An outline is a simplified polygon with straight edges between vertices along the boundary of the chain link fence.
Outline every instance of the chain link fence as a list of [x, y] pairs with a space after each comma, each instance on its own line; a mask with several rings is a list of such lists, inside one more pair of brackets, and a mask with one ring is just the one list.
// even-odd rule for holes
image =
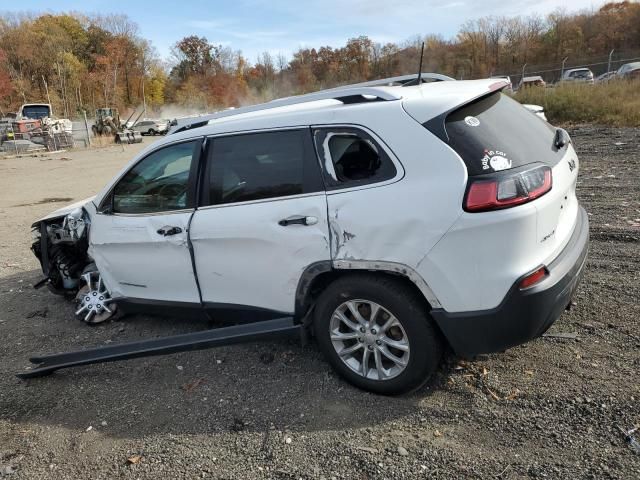
[[566, 57], [554, 62], [543, 64], [524, 64], [520, 69], [502, 73], [494, 74], [494, 76], [509, 76], [514, 86], [518, 84], [524, 77], [541, 76], [547, 84], [553, 84], [559, 82], [564, 72], [571, 69], [578, 68], [589, 68], [593, 73], [595, 78], [608, 72], [617, 71], [623, 64], [640, 61], [640, 50], [622, 51], [613, 50], [607, 55], [602, 55], [586, 57], [578, 57], [574, 58], [570, 56]]

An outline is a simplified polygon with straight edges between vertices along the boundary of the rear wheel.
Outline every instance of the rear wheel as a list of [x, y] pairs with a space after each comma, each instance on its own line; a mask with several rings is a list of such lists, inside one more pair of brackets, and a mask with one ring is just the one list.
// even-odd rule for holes
[[149, 129], [147, 133], [147, 134], [151, 136], [151, 135], [155, 135], [155, 131], [153, 129]]
[[425, 383], [436, 369], [441, 359], [443, 347], [440, 335], [428, 314], [421, 298], [400, 281], [393, 278], [368, 274], [357, 274], [342, 278], [334, 282], [320, 295], [315, 308], [314, 329], [319, 346], [335, 370], [351, 383], [366, 390], [384, 394], [398, 394], [415, 390]]

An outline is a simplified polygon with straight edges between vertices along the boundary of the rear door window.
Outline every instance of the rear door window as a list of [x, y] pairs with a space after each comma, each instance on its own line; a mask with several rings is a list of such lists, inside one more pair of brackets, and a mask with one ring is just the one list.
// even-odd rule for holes
[[213, 138], [206, 174], [209, 180], [209, 187], [205, 193], [204, 204], [225, 204], [290, 196], [313, 192], [322, 191], [323, 187], [309, 129], [299, 129], [245, 134]]
[[553, 166], [562, 158], [564, 152], [558, 150], [554, 145], [555, 129], [531, 112], [524, 108], [520, 104], [503, 93], [495, 93], [460, 108], [447, 116], [445, 124], [449, 145], [458, 153], [465, 163], [470, 176], [485, 174], [538, 162]]

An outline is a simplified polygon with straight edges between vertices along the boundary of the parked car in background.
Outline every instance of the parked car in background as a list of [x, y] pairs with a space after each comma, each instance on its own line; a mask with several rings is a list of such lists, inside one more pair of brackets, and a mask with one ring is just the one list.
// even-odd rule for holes
[[520, 82], [518, 88], [537, 87], [545, 87], [546, 83], [541, 76], [532, 76], [528, 77], [524, 77]]
[[623, 65], [617, 70], [616, 77], [624, 79], [640, 79], [640, 62], [634, 62], [628, 63]]
[[360, 388], [392, 395], [419, 388], [437, 368], [446, 345], [463, 357], [501, 351], [543, 335], [569, 304], [587, 256], [588, 219], [575, 194], [580, 162], [567, 133], [538, 120], [502, 91], [508, 83], [494, 79], [432, 82], [408, 86], [387, 86], [396, 79], [384, 79], [222, 112], [207, 120], [184, 126], [144, 149], [95, 197], [57, 211], [35, 223], [33, 248], [53, 292], [76, 295], [78, 318], [92, 324], [107, 320], [117, 308], [208, 313], [215, 319], [287, 319], [311, 327], [321, 350], [339, 374]]
[[595, 83], [602, 83], [607, 82], [615, 78], [616, 78], [617, 72], [615, 71], [611, 71], [602, 74], [595, 78]]
[[169, 120], [157, 120], [145, 119], [136, 123], [132, 128], [134, 130], [139, 132], [143, 135], [151, 135], [166, 134], [168, 130], [169, 126]]
[[567, 70], [564, 72], [560, 81], [563, 83], [566, 82], [573, 82], [594, 84], [594, 76], [592, 71], [588, 68], [576, 68]]

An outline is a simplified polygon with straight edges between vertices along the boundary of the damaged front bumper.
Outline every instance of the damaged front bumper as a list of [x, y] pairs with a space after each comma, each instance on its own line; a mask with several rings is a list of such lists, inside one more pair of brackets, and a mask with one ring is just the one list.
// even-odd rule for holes
[[48, 217], [33, 224], [32, 229], [33, 243], [31, 249], [40, 262], [43, 273], [46, 278], [46, 283], [50, 290], [58, 294], [69, 294], [74, 293], [78, 290], [83, 272], [92, 261], [87, 253], [90, 221], [86, 211], [79, 207], [60, 217]]

